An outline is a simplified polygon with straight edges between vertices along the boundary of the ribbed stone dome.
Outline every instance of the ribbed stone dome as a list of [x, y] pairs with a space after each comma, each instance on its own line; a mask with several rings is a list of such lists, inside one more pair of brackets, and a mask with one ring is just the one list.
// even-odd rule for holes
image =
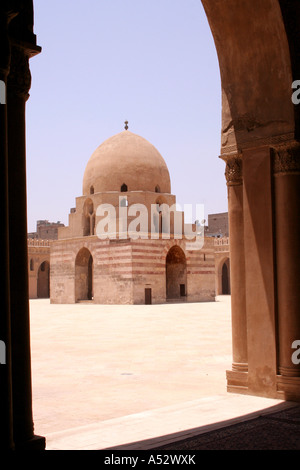
[[83, 195], [88, 195], [94, 193], [112, 191], [121, 191], [122, 187], [130, 191], [157, 191], [163, 193], [171, 193], [170, 175], [166, 164], [163, 158], [156, 148], [145, 139], [127, 130], [111, 137], [105, 141], [94, 151], [87, 164], [84, 175], [83, 182]]

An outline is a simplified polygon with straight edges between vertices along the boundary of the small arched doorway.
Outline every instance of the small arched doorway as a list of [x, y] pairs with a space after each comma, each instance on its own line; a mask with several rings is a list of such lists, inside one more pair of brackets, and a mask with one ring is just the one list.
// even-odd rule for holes
[[173, 246], [169, 251], [166, 258], [166, 296], [167, 300], [176, 299], [180, 299], [184, 300], [186, 298], [187, 286], [186, 259], [185, 255], [182, 249], [178, 246]]
[[[168, 234], [169, 232], [168, 216], [167, 209], [168, 211], [168, 206], [166, 200], [163, 196], [159, 196], [156, 200], [156, 210], [153, 215], [153, 222], [157, 233], [162, 234], [165, 230]], [[165, 221], [163, 222], [163, 217]]]
[[83, 300], [93, 300], [93, 258], [90, 252], [87, 248], [82, 248], [78, 253], [76, 257], [75, 264], [75, 298], [76, 302]]
[[40, 264], [38, 271], [37, 282], [37, 297], [40, 298], [49, 298], [50, 296], [50, 265], [48, 261], [45, 261]]
[[95, 221], [95, 216], [94, 207], [93, 203], [91, 199], [87, 199], [84, 204], [83, 211], [82, 225], [83, 231], [83, 236], [89, 236], [94, 235]]
[[230, 262], [228, 257], [224, 262], [222, 266], [221, 273], [221, 291], [222, 295], [230, 295], [231, 291], [230, 290]]

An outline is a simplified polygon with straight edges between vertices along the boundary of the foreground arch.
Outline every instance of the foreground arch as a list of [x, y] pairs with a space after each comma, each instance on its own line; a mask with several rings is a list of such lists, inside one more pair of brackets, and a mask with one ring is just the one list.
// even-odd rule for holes
[[[300, 338], [300, 303], [298, 286], [300, 274], [298, 233], [300, 233], [299, 218], [294, 217], [299, 208], [300, 108], [291, 104], [291, 82], [300, 78], [300, 4], [298, 0], [202, 0], [214, 38], [219, 58], [223, 99], [221, 156], [226, 163], [228, 195], [231, 253], [233, 365], [227, 376], [229, 390], [246, 393], [300, 400], [300, 365], [291, 362], [291, 344]], [[0, 105], [0, 193], [3, 227], [0, 233], [1, 268], [0, 301], [0, 336], [6, 347], [6, 364], [0, 366], [0, 446], [4, 449], [45, 448], [45, 439], [34, 435], [32, 413], [27, 255], [25, 117], [25, 105], [30, 87], [29, 58], [40, 52], [33, 30], [33, 9], [32, 0], [15, 2], [13, 6], [0, 2], [0, 79], [7, 91], [6, 103]]]
[[221, 158], [227, 163], [225, 172], [228, 189], [228, 200], [231, 264], [233, 362], [232, 370], [227, 372], [228, 390], [238, 392], [300, 400], [300, 365], [291, 361], [291, 343], [300, 336], [300, 302], [298, 285], [300, 277], [299, 260], [299, 245], [296, 238], [300, 228], [299, 217], [295, 220], [299, 205], [299, 172], [300, 168], [299, 121], [299, 108], [292, 103], [292, 82], [300, 78], [300, 46], [299, 35], [300, 5], [296, 0], [288, 2], [273, 0], [239, 2], [235, 0], [202, 0], [214, 38], [219, 60], [222, 85], [222, 121]]

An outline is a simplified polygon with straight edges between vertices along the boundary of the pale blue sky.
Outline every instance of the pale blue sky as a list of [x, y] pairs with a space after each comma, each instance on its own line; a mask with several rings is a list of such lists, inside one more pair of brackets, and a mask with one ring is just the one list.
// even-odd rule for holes
[[107, 138], [123, 130], [125, 120], [129, 120], [129, 130], [146, 138], [159, 150], [168, 165], [172, 186], [172, 193], [176, 195], [178, 204], [204, 204], [205, 214], [227, 211], [227, 193], [224, 175], [225, 163], [218, 158], [220, 152], [221, 96], [220, 74], [215, 47], [205, 14], [200, 0], [51, 0], [35, 0], [35, 31], [42, 53], [31, 60], [32, 84], [27, 109], [27, 162], [28, 230], [34, 232], [38, 218], [68, 224], [69, 209], [75, 206], [75, 198], [82, 195], [82, 180], [85, 167], [93, 151]]

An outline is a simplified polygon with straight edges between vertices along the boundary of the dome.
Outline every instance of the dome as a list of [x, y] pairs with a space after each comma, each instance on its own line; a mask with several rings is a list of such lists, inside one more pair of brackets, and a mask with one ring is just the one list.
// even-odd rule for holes
[[169, 172], [166, 164], [163, 158], [155, 147], [145, 139], [127, 130], [111, 137], [105, 141], [94, 151], [87, 164], [84, 175], [83, 182], [83, 195], [101, 192], [126, 190], [131, 191], [155, 191], [163, 193], [170, 193], [171, 189]]

